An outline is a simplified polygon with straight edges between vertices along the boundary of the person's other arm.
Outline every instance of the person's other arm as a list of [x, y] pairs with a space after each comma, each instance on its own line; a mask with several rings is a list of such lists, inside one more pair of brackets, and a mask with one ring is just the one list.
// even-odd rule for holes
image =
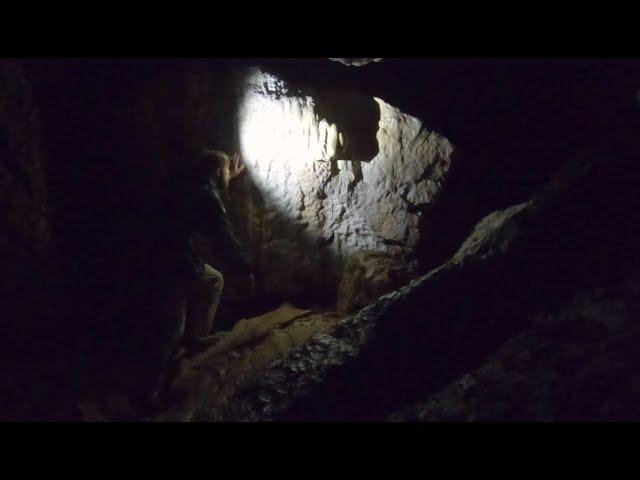
[[210, 185], [203, 186], [203, 213], [201, 233], [205, 235], [211, 242], [214, 249], [214, 254], [231, 267], [243, 272], [250, 273], [252, 269], [251, 263], [244, 247], [235, 234], [222, 201], [215, 188]]

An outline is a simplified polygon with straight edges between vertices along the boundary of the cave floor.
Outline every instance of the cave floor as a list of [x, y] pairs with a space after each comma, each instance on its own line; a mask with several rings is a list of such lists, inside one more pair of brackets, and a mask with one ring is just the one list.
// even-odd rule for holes
[[190, 421], [204, 405], [208, 409], [224, 409], [237, 390], [243, 386], [252, 375], [305, 342], [317, 333], [325, 332], [344, 317], [334, 312], [317, 313], [311, 310], [300, 309], [290, 304], [284, 303], [278, 308], [256, 317], [240, 319], [230, 331], [222, 333], [220, 342], [201, 353], [180, 359], [176, 365], [168, 383], [168, 390], [158, 414], [132, 418], [126, 399], [114, 397], [100, 408], [88, 401], [80, 407], [86, 420], [100, 420], [105, 421], [125, 418], [152, 421]]

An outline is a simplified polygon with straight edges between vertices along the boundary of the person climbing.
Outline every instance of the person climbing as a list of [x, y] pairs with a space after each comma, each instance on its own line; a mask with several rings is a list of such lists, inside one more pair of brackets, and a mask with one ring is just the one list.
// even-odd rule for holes
[[[150, 411], [161, 408], [170, 392], [170, 382], [179, 359], [205, 350], [219, 342], [223, 335], [211, 334], [224, 288], [224, 278], [219, 268], [246, 276], [245, 293], [249, 301], [255, 294], [255, 282], [251, 263], [245, 249], [234, 233], [222, 197], [232, 181], [246, 171], [238, 153], [230, 156], [218, 150], [206, 150], [189, 161], [181, 163], [177, 169], [140, 187], [131, 206], [130, 221], [119, 248], [124, 275], [121, 290], [125, 297], [123, 304], [131, 303], [132, 315], [118, 317], [96, 333], [92, 345], [102, 346], [106, 354], [94, 356], [89, 377], [103, 376], [107, 379], [100, 383], [100, 396], [106, 391], [122, 391], [131, 401], [133, 410]], [[105, 367], [109, 361], [116, 365], [108, 373]], [[205, 240], [208, 248], [204, 251], [200, 250], [202, 243], [196, 240]]]
[[207, 240], [216, 258], [229, 268], [237, 272], [247, 274], [251, 291], [255, 289], [251, 265], [245, 250], [235, 235], [221, 196], [227, 189], [232, 180], [239, 177], [245, 170], [238, 153], [231, 158], [223, 152], [216, 150], [205, 150], [199, 157], [192, 177], [183, 178], [177, 194], [182, 201], [176, 203], [182, 208], [175, 212], [174, 220], [184, 246], [188, 248], [184, 272], [182, 276], [186, 292], [186, 302], [184, 314], [184, 324], [183, 345], [188, 352], [196, 352], [207, 348], [220, 340], [220, 335], [211, 335], [214, 322], [224, 287], [224, 279], [222, 273], [204, 260], [194, 243], [195, 235], [200, 234]]
[[160, 191], [153, 195], [157, 202], [144, 229], [152, 233], [152, 249], [145, 253], [146, 277], [156, 293], [152, 303], [157, 305], [159, 314], [155, 317], [155, 326], [145, 334], [144, 348], [148, 351], [145, 371], [140, 389], [156, 399], [172, 364], [183, 356], [201, 352], [220, 341], [222, 334], [212, 335], [212, 329], [224, 287], [224, 279], [222, 273], [204, 260], [196, 242], [196, 236], [204, 237], [215, 257], [225, 267], [247, 277], [248, 296], [255, 294], [255, 282], [250, 261], [244, 248], [234, 233], [222, 197], [231, 182], [245, 171], [238, 153], [231, 158], [219, 150], [206, 150], [184, 168], [170, 174], [167, 182], [161, 182]]

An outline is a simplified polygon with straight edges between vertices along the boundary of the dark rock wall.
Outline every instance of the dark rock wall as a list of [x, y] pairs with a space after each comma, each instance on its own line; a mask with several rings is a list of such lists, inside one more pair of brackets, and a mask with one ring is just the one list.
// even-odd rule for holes
[[55, 273], [51, 247], [50, 216], [47, 187], [47, 154], [43, 143], [40, 113], [33, 95], [32, 87], [19, 63], [14, 61], [0, 61], [0, 200], [2, 204], [0, 217], [0, 327], [3, 333], [0, 342], [3, 360], [3, 372], [0, 384], [0, 419], [10, 419], [36, 413], [23, 403], [24, 397], [43, 397], [47, 388], [52, 386], [45, 371], [52, 362], [51, 342], [57, 339], [55, 326], [50, 323], [50, 310], [54, 306], [53, 296]]
[[50, 235], [48, 217], [45, 162], [45, 154], [42, 143], [39, 113], [33, 99], [31, 88], [19, 64], [3, 61], [0, 65], [0, 192], [3, 207], [0, 219], [1, 242], [2, 290], [4, 300], [11, 299], [19, 303], [23, 309], [34, 300], [25, 291], [31, 289], [29, 276], [45, 257]]
[[[581, 151], [529, 201], [485, 217], [449, 262], [359, 312], [254, 376], [239, 393], [233, 409], [216, 418], [267, 420], [382, 420], [395, 411], [451, 386], [427, 402], [423, 419], [535, 419], [620, 419], [621, 411], [635, 419], [637, 390], [630, 374], [638, 359], [631, 351], [637, 328], [634, 321], [640, 249], [636, 240], [640, 222], [634, 213], [640, 203], [637, 189], [640, 148], [637, 135], [638, 118], [627, 128]], [[480, 385], [465, 399], [460, 390], [467, 388], [465, 373], [479, 369]], [[586, 307], [563, 313], [577, 295], [587, 291]], [[536, 327], [506, 345], [506, 341], [533, 327], [537, 313], [546, 313], [547, 325]], [[601, 373], [608, 368], [619, 377], [608, 382]], [[581, 351], [589, 369], [574, 365]], [[526, 356], [533, 362], [530, 373], [522, 370]], [[573, 396], [570, 385], [576, 386], [583, 399]], [[499, 365], [504, 361], [515, 363], [513, 369]], [[607, 195], [601, 195], [603, 182], [608, 185]], [[525, 375], [541, 375], [540, 383]], [[615, 298], [620, 312], [611, 309]], [[609, 397], [601, 388], [611, 388]], [[626, 354], [615, 352], [618, 345]], [[595, 338], [603, 334], [601, 345]], [[518, 379], [526, 389], [520, 390]]]
[[579, 293], [563, 307], [539, 316], [530, 328], [507, 342], [479, 368], [464, 375], [425, 402], [413, 406], [391, 416], [392, 421], [616, 421], [629, 421], [640, 419], [638, 404], [640, 393], [636, 375], [639, 360], [636, 347], [638, 340], [638, 290], [636, 277], [631, 281]]

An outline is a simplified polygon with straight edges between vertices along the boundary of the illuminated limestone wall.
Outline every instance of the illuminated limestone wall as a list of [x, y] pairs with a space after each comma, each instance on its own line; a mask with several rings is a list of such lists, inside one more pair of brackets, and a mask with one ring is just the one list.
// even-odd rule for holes
[[[420, 120], [405, 114], [382, 100], [352, 94], [321, 92], [313, 96], [292, 90], [283, 82], [269, 74], [254, 70], [247, 76], [239, 111], [239, 131], [241, 151], [251, 178], [262, 198], [260, 219], [252, 224], [251, 236], [260, 246], [254, 254], [264, 279], [267, 292], [293, 298], [302, 292], [329, 292], [336, 289], [344, 262], [353, 254], [362, 250], [383, 251], [402, 259], [411, 253], [420, 240], [421, 209], [432, 201], [443, 187], [453, 148], [448, 140], [426, 129]], [[371, 131], [361, 127], [368, 124], [375, 126]], [[369, 144], [374, 144], [374, 151], [366, 149]]]

